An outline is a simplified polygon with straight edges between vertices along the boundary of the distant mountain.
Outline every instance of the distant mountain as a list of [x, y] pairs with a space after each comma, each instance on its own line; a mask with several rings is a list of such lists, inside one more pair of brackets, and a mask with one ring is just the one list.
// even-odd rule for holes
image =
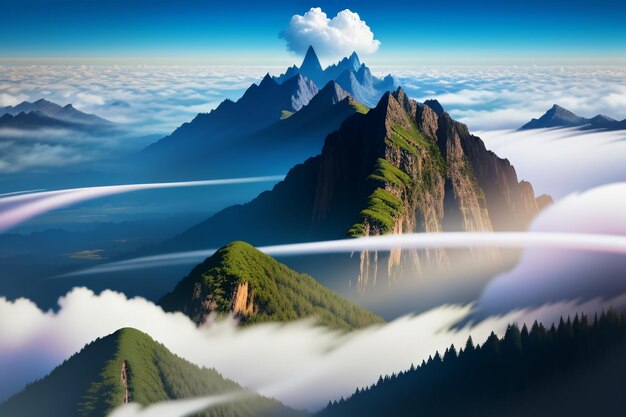
[[318, 91], [317, 85], [300, 75], [294, 77], [282, 84], [278, 84], [267, 74], [259, 84], [254, 84], [248, 88], [242, 97], [235, 102], [228, 100], [223, 101], [217, 108], [209, 113], [198, 114], [191, 122], [183, 124], [170, 135], [148, 147], [145, 152], [149, 154], [167, 151], [175, 152], [171, 157], [186, 151], [192, 153], [218, 150], [228, 144], [228, 140], [232, 138], [242, 138], [281, 120], [288, 113], [295, 113], [307, 104]]
[[[349, 117], [338, 130], [327, 137], [321, 154], [292, 168], [283, 182], [246, 204], [229, 207], [160, 246], [162, 251], [218, 247], [238, 238], [258, 245], [396, 233], [454, 231], [522, 230], [545, 203], [546, 199], [537, 200], [529, 182], [519, 182], [512, 164], [487, 150], [480, 139], [470, 134], [466, 126], [455, 121], [435, 102], [420, 104], [407, 98], [403, 90], [385, 94], [377, 106], [366, 114], [357, 113]], [[453, 263], [448, 252], [442, 249], [425, 251], [393, 251], [389, 254], [362, 252], [360, 258], [358, 287], [364, 289], [389, 280], [426, 275], [429, 269], [439, 271], [449, 269]], [[478, 258], [479, 250], [471, 253]]]
[[277, 122], [257, 132], [227, 146], [234, 154], [241, 153], [241, 149], [247, 149], [255, 159], [269, 150], [275, 155], [290, 154], [292, 162], [299, 155], [301, 160], [316, 154], [321, 150], [325, 137], [331, 132], [338, 129], [345, 120], [354, 113], [367, 113], [369, 108], [358, 102], [334, 81], [331, 81], [313, 97], [309, 103], [297, 112], [287, 115]]
[[590, 119], [578, 116], [570, 111], [555, 104], [552, 108], [548, 110], [545, 114], [538, 119], [533, 119], [517, 130], [526, 130], [544, 128], [581, 127], [587, 129], [621, 130], [626, 129], [626, 119], [619, 121], [613, 119], [607, 116], [602, 115], [598, 115]]
[[70, 104], [62, 106], [44, 99], [40, 99], [32, 103], [25, 101], [15, 106], [11, 106], [0, 108], [0, 127], [16, 127], [28, 129], [34, 129], [44, 127], [70, 127], [72, 128], [84, 126], [111, 126], [112, 122], [91, 114], [84, 113], [76, 109]]
[[622, 314], [607, 312], [591, 323], [586, 317], [576, 316], [548, 329], [536, 322], [531, 329], [510, 326], [502, 339], [492, 334], [482, 346], [474, 346], [471, 337], [459, 353], [453, 345], [442, 355], [437, 353], [419, 366], [400, 373], [382, 377], [372, 386], [359, 389], [350, 397], [331, 404], [316, 415], [320, 417], [366, 417], [391, 416], [398, 417], [431, 416], [445, 417], [470, 416], [480, 417], [501, 416], [521, 417], [530, 416], [546, 417], [557, 416], [583, 417], [592, 415], [613, 416], [623, 415], [626, 402], [624, 379], [626, 372], [626, 323]]
[[[44, 416], [83, 417], [104, 417], [114, 408], [127, 402], [137, 402], [145, 405], [165, 400], [194, 397], [243, 390], [234, 382], [226, 379], [212, 369], [200, 368], [175, 355], [145, 334], [135, 329], [125, 328], [89, 344], [51, 372], [48, 376], [27, 386], [23, 391], [0, 405], [0, 417], [40, 417]], [[296, 416], [301, 414], [286, 407], [276, 401], [257, 396], [251, 399], [212, 408], [197, 416]]]
[[312, 46], [310, 46], [300, 67], [292, 66], [283, 74], [274, 78], [277, 82], [282, 83], [299, 73], [312, 80], [319, 86], [324, 85], [331, 81], [335, 81], [353, 97], [358, 101], [370, 107], [374, 107], [382, 95], [387, 91], [394, 90], [399, 84], [390, 74], [382, 79], [372, 76], [368, 67], [361, 63], [358, 55], [354, 52], [350, 57], [344, 58], [336, 64], [323, 69]]
[[347, 92], [333, 82], [326, 84], [318, 98], [318, 87], [306, 77], [298, 74], [280, 85], [267, 74], [259, 85], [253, 84], [237, 102], [226, 100], [208, 114], [200, 114], [192, 121], [181, 126], [169, 136], [150, 146], [141, 153], [138, 160], [154, 164], [159, 171], [167, 168], [170, 173], [188, 172], [192, 175], [218, 175], [275, 174], [320, 151], [324, 138], [331, 132], [337, 129], [346, 118], [356, 112], [366, 112], [368, 108], [349, 97]]
[[27, 113], [23, 112], [13, 115], [7, 113], [0, 117], [0, 128], [7, 128], [27, 130], [34, 130], [46, 128], [61, 128], [72, 129], [76, 127], [74, 123], [50, 117], [40, 111], [31, 111]]
[[244, 242], [234, 242], [218, 250], [215, 254], [193, 269], [190, 274], [179, 283], [174, 290], [163, 297], [158, 303], [167, 311], [182, 311], [198, 324], [203, 323], [211, 313], [224, 314], [232, 314], [244, 324], [272, 321], [287, 321], [315, 317], [319, 318], [319, 323], [330, 327], [350, 330], [384, 322], [381, 318], [363, 308], [357, 306], [319, 284], [310, 276], [296, 272]]

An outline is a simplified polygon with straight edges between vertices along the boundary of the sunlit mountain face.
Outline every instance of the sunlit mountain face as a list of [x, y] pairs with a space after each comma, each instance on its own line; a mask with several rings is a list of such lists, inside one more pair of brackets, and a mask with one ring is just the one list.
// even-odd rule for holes
[[623, 415], [625, 393], [626, 289], [623, 277], [626, 266], [626, 65], [624, 5], [613, 2], [449, 2], [444, 5], [397, 1], [383, 4], [285, 3], [128, 2], [27, 0], [2, 6], [0, 55], [0, 417], [265, 416], [484, 416]]

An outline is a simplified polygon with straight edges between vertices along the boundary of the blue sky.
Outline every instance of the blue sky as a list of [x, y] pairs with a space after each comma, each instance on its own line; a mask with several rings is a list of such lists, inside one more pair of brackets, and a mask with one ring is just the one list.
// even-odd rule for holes
[[331, 17], [346, 7], [358, 13], [365, 20], [381, 43], [380, 50], [367, 61], [375, 64], [390, 63], [396, 65], [432, 62], [479, 63], [483, 61], [551, 59], [572, 61], [624, 59], [626, 55], [626, 25], [622, 22], [626, 12], [626, 2], [619, 0], [582, 1], [578, 0], [560, 1], [452, 0], [444, 2], [422, 2], [403, 0], [376, 2], [359, 0], [343, 1], [233, 1], [223, 2], [203, 0], [0, 0], [0, 57], [84, 57], [182, 60], [181, 63], [200, 61], [211, 64], [284, 64], [297, 60], [293, 54], [286, 51], [284, 40], [277, 34], [286, 27], [294, 14], [302, 14], [312, 7], [320, 7]]

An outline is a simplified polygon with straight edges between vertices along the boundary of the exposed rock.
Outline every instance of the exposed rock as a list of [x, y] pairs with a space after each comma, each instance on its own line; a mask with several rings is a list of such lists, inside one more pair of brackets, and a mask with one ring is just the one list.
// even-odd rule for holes
[[[453, 120], [436, 101], [420, 104], [408, 98], [402, 89], [383, 95], [376, 107], [365, 114], [356, 114], [347, 119], [338, 130], [327, 137], [321, 154], [292, 169], [283, 181], [248, 204], [227, 209], [171, 242], [170, 250], [179, 249], [182, 241], [188, 247], [210, 246], [224, 243], [213, 239], [243, 238], [257, 245], [281, 242], [331, 239], [397, 233], [460, 231], [486, 232], [524, 229], [543, 204], [543, 197], [539, 203], [529, 182], [519, 182], [515, 170], [508, 161], [487, 150], [481, 139], [470, 134], [466, 126]], [[494, 261], [500, 259], [496, 249], [466, 250], [396, 250], [387, 253], [361, 252], [358, 270], [358, 287], [364, 291], [382, 282], [389, 284], [398, 279], [421, 279], [432, 273], [454, 268], [460, 255], [472, 262]]]
[[366, 310], [351, 303], [337, 294], [319, 284], [311, 277], [292, 270], [244, 242], [234, 242], [217, 251], [215, 254], [193, 269], [190, 274], [178, 283], [172, 292], [165, 295], [158, 303], [167, 311], [179, 311], [187, 315], [198, 324], [204, 324], [210, 315], [223, 315], [228, 314], [236, 318], [243, 325], [253, 323], [275, 321], [286, 321], [317, 317], [320, 323], [330, 327], [348, 330], [382, 322], [381, 318]]
[[124, 360], [122, 363], [121, 372], [121, 380], [124, 392], [122, 404], [126, 404], [130, 402], [129, 384], [128, 369], [128, 365], [127, 361]]

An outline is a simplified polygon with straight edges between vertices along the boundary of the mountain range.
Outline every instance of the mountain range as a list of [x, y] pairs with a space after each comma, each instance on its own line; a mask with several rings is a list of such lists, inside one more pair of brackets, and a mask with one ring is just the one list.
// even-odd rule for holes
[[374, 107], [383, 93], [394, 89], [398, 86], [398, 82], [393, 76], [389, 75], [381, 79], [373, 76], [369, 68], [361, 62], [355, 51], [349, 56], [323, 70], [315, 50], [310, 46], [300, 67], [295, 66], [289, 67], [285, 73], [274, 78], [277, 82], [282, 83], [299, 74], [305, 76], [319, 86], [324, 85], [331, 81], [335, 81], [353, 97], [358, 101], [370, 107]]
[[313, 49], [309, 48], [301, 67], [291, 66], [284, 75], [273, 77], [268, 73], [258, 84], [252, 84], [238, 101], [225, 100], [215, 109], [208, 113], [200, 113], [191, 121], [182, 125], [168, 136], [151, 145], [133, 158], [133, 165], [139, 164], [142, 170], [161, 172], [166, 168], [168, 173], [183, 177], [215, 175], [248, 175], [275, 174], [277, 169], [285, 170], [320, 151], [326, 136], [337, 129], [346, 118], [355, 113], [365, 113], [375, 104], [384, 92], [393, 89], [397, 82], [391, 75], [381, 80], [372, 76], [370, 71], [355, 54], [323, 70]]
[[[110, 335], [96, 340], [68, 359], [42, 379], [28, 385], [24, 390], [0, 405], [0, 417], [40, 417], [44, 416], [83, 417], [104, 417], [117, 406], [130, 402], [146, 405], [162, 401], [244, 391], [242, 387], [232, 381], [226, 379], [213, 369], [200, 368], [173, 354], [146, 334], [131, 328], [123, 328]], [[254, 394], [252, 398], [211, 408], [196, 416], [239, 416], [243, 417], [262, 416], [298, 416], [304, 414], [290, 409], [278, 402]]]
[[538, 119], [533, 119], [517, 130], [526, 130], [544, 128], [553, 128], [580, 127], [584, 129], [619, 130], [626, 130], [626, 119], [619, 121], [604, 115], [597, 115], [592, 118], [587, 118], [581, 117], [566, 109], [555, 104], [543, 115]]
[[171, 134], [151, 145], [138, 155], [138, 160], [154, 166], [158, 172], [167, 167], [169, 172], [183, 175], [258, 175], [266, 173], [275, 174], [278, 169], [287, 169], [296, 163], [320, 151], [325, 136], [338, 128], [345, 118], [357, 112], [364, 112], [369, 109], [356, 101], [334, 82], [327, 83], [320, 92], [314, 83], [300, 74], [279, 85], [268, 73], [260, 83], [250, 86], [241, 98], [235, 102], [226, 100], [210, 113], [200, 114], [190, 122], [182, 125]]
[[[218, 247], [234, 240], [244, 240], [254, 245], [343, 238], [395, 233], [454, 231], [487, 231], [522, 230], [539, 210], [551, 200], [546, 197], [536, 199], [530, 183], [518, 180], [514, 169], [508, 161], [487, 150], [481, 139], [470, 134], [466, 126], [453, 120], [435, 100], [421, 104], [413, 101], [400, 88], [393, 93], [384, 94], [377, 106], [366, 113], [356, 113], [346, 119], [338, 130], [327, 136], [321, 153], [292, 168], [283, 182], [246, 204], [229, 207], [167, 242], [159, 248], [163, 251]], [[440, 270], [450, 268], [452, 264], [449, 254], [442, 249], [429, 251], [393, 251], [389, 254], [362, 253], [359, 269], [358, 286], [364, 288], [374, 285], [381, 278], [395, 279], [408, 276], [420, 276], [428, 269]]]
[[381, 318], [363, 308], [359, 307], [319, 284], [310, 276], [296, 272], [244, 242], [233, 242], [222, 248], [201, 264], [195, 267], [187, 277], [180, 281], [174, 290], [163, 297], [159, 302], [165, 311], [182, 311], [198, 324], [203, 324], [210, 314], [230, 314], [239, 319], [241, 324], [251, 324], [261, 322], [277, 321], [281, 322], [314, 317], [318, 319], [320, 324], [332, 328], [350, 330], [384, 322]]
[[70, 104], [62, 106], [44, 99], [41, 99], [34, 102], [25, 101], [15, 106], [11, 106], [0, 108], [0, 127], [23, 129], [60, 128], [83, 129], [89, 129], [111, 127], [113, 123], [97, 116], [79, 111]]

